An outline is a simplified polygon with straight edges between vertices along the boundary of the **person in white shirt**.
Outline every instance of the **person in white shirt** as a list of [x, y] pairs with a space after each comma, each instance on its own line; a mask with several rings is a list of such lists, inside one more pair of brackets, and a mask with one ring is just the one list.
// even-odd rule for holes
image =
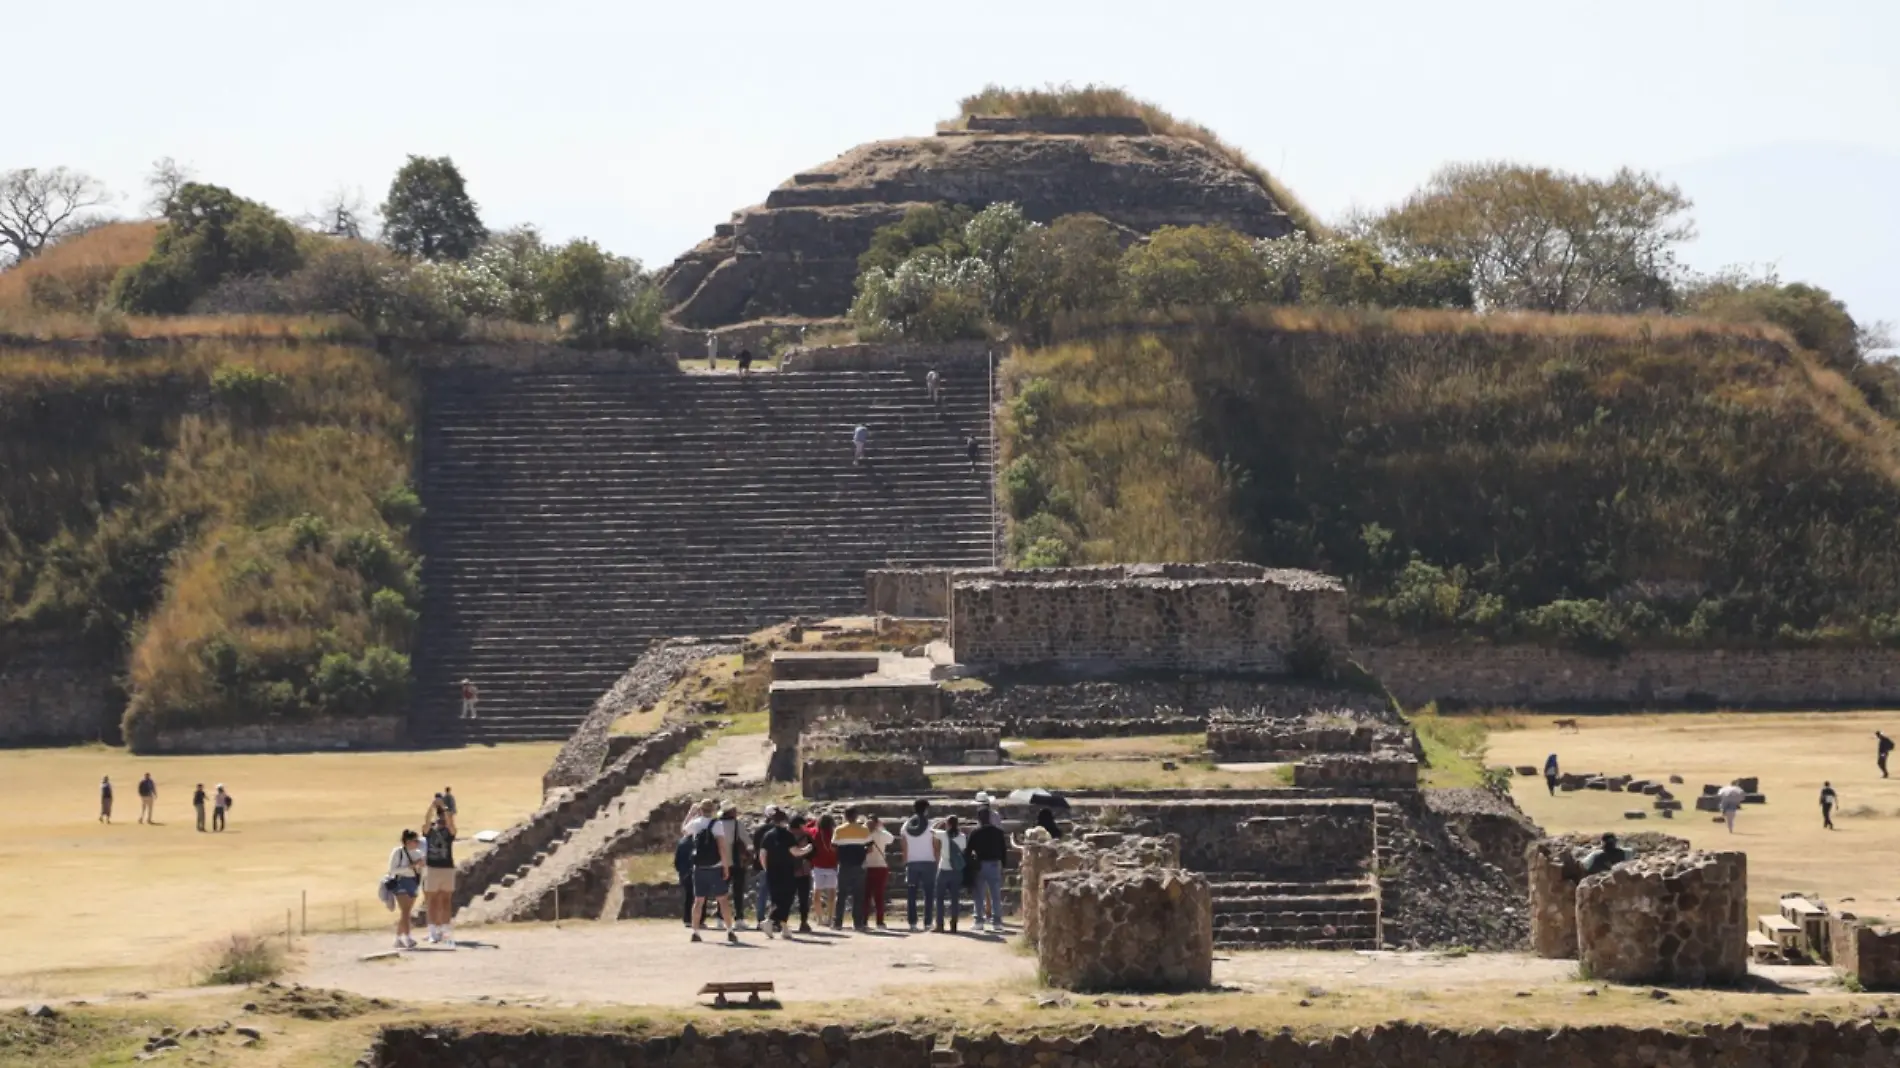
[[854, 430], [852, 438], [854, 447], [854, 464], [861, 464], [866, 458], [868, 447], [869, 433], [868, 426], [859, 423]]
[[928, 817], [930, 802], [924, 799], [914, 801], [914, 814], [900, 829], [905, 855], [908, 923], [911, 931], [917, 931], [919, 921], [917, 908], [919, 895], [923, 897], [923, 921], [927, 926], [931, 921], [934, 911], [936, 889], [937, 845]]
[[691, 942], [700, 942], [708, 899], [716, 902], [730, 943], [738, 943], [730, 894], [730, 884], [734, 853], [733, 830], [736, 826], [736, 806], [725, 806], [732, 811], [733, 819], [721, 819], [722, 808], [711, 799], [700, 801], [697, 811], [682, 827], [682, 835], [694, 841], [694, 886], [695, 898], [691, 920]]
[[895, 836], [885, 829], [878, 817], [872, 816], [866, 824], [871, 834], [871, 846], [865, 864], [867, 900], [875, 915], [875, 922], [878, 929], [886, 929], [885, 910], [890, 869], [886, 850], [895, 842]]
[[399, 845], [393, 849], [388, 861], [386, 881], [396, 903], [397, 920], [395, 945], [399, 949], [415, 949], [417, 944], [412, 936], [412, 919], [415, 901], [419, 897], [422, 869], [425, 858], [419, 835], [412, 830], [404, 829], [401, 835]]
[[926, 385], [929, 398], [932, 403], [936, 404], [940, 402], [941, 377], [936, 367], [931, 367], [926, 376]]
[[964, 880], [964, 869], [967, 862], [967, 836], [959, 832], [959, 820], [951, 815], [934, 834], [938, 857], [936, 872], [936, 908], [933, 931], [944, 932], [946, 915], [951, 933], [958, 932], [961, 894]]

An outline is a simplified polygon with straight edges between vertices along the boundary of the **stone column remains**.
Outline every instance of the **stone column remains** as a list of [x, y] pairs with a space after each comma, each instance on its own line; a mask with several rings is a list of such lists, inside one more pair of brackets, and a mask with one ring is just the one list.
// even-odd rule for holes
[[1183, 991], [1204, 989], [1212, 985], [1213, 933], [1210, 885], [1204, 876], [1176, 869], [1112, 868], [1107, 870], [1068, 872], [1045, 876], [1041, 885], [1041, 931], [1037, 944], [1040, 970], [1046, 984], [1081, 991]]

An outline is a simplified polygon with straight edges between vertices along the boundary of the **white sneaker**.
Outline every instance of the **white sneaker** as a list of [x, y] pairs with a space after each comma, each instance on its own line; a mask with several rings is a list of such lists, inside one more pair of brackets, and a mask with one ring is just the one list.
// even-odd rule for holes
[[394, 941], [394, 948], [400, 951], [406, 948], [410, 948], [403, 937], [397, 937]]
[[417, 941], [411, 936], [404, 936], [402, 940], [406, 949], [413, 949], [417, 948]]
[[444, 927], [442, 933], [442, 941], [452, 948], [456, 945], [451, 927]]

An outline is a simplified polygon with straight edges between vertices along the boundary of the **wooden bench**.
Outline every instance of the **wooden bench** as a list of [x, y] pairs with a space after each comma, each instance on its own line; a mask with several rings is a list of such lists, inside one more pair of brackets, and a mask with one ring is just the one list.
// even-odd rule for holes
[[714, 1007], [723, 1007], [730, 1004], [727, 994], [748, 994], [747, 1003], [754, 1005], [761, 1004], [761, 994], [774, 994], [775, 988], [773, 981], [737, 981], [735, 982], [710, 982], [703, 985], [698, 992], [699, 996], [714, 995]]
[[1773, 940], [1782, 951], [1799, 949], [1803, 929], [1778, 914], [1766, 914], [1758, 917], [1758, 928], [1761, 933]]
[[1775, 962], [1781, 958], [1780, 948], [1775, 940], [1759, 931], [1751, 930], [1747, 936], [1747, 942], [1752, 960], [1759, 962]]

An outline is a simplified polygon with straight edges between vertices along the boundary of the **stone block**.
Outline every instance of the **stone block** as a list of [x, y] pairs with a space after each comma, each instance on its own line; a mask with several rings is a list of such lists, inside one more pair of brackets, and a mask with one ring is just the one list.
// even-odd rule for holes
[[1704, 794], [1695, 798], [1695, 808], [1699, 811], [1715, 812], [1719, 811], [1719, 802], [1716, 796], [1712, 794]]
[[1666, 799], [1658, 799], [1652, 803], [1655, 810], [1666, 812], [1680, 811], [1683, 807], [1682, 802], [1676, 800]]
[[1524, 777], [1534, 777], [1539, 774], [1539, 770], [1535, 766], [1525, 765], [1514, 767], [1515, 774]]
[[1169, 868], [1127, 868], [1104, 871], [1071, 871], [1042, 878], [1038, 961], [1043, 980], [1049, 985], [1081, 991], [1188, 991], [1212, 986], [1213, 932], [1211, 887], [1203, 875]]
[[1640, 858], [1618, 865], [1612, 872], [1585, 877], [1577, 886], [1576, 921], [1580, 968], [1588, 977], [1615, 982], [1720, 985], [1740, 982], [1747, 976], [1748, 940], [1746, 857], [1741, 852], [1695, 853]]
[[906, 794], [929, 790], [929, 780], [921, 760], [910, 756], [821, 755], [807, 757], [800, 763], [800, 791], [806, 798], [819, 799]]
[[1760, 793], [1747, 793], [1743, 799], [1743, 804], [1756, 805], [1766, 803], [1766, 796]]
[[1647, 818], [1647, 812], [1640, 810], [1627, 810], [1623, 815], [1626, 820], [1641, 820]]
[[1751, 777], [1743, 777], [1732, 780], [1732, 784], [1740, 788], [1746, 793], [1755, 793], [1759, 792], [1759, 781], [1758, 777], [1749, 776]]
[[[1177, 868], [1181, 866], [1181, 838], [1173, 834], [1156, 837], [1143, 837], [1090, 835], [1088, 840], [1053, 840], [1041, 829], [1032, 829], [1025, 835], [1020, 862], [1021, 884], [1021, 911], [1025, 940], [1031, 944], [1038, 942], [1040, 933], [1041, 889], [1046, 876], [1065, 872], [1101, 870], [1110, 868], [1149, 867]], [[1091, 840], [1102, 843], [1092, 846]]]
[[1001, 763], [1001, 752], [997, 749], [973, 749], [964, 751], [962, 755], [962, 763], [969, 765], [992, 765]]
[[1375, 754], [1349, 754], [1337, 753], [1306, 758], [1294, 766], [1294, 786], [1305, 789], [1395, 788], [1406, 789], [1416, 788], [1418, 783], [1418, 761], [1409, 754], [1389, 751]]
[[1900, 990], [1900, 928], [1868, 925], [1847, 913], [1828, 916], [1828, 938], [1832, 965], [1843, 974], [1853, 976], [1868, 990]]

